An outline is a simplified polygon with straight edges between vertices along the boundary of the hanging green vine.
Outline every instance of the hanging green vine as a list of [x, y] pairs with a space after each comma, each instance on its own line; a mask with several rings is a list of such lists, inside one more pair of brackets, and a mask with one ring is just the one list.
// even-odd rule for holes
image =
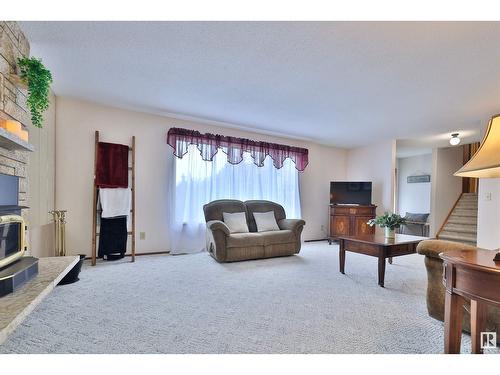
[[49, 70], [42, 64], [41, 59], [25, 57], [18, 59], [18, 63], [20, 71], [20, 76], [22, 80], [28, 87], [28, 93], [27, 104], [30, 108], [32, 124], [36, 127], [42, 128], [43, 120], [43, 113], [49, 108], [49, 95], [50, 85], [52, 82], [52, 76]]

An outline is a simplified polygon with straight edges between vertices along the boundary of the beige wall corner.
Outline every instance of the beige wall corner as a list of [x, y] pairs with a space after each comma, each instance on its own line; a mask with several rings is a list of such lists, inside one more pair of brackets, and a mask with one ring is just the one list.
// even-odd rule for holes
[[450, 211], [453, 207], [462, 192], [462, 179], [453, 175], [463, 164], [463, 151], [461, 147], [450, 147], [446, 148], [438, 148], [433, 150], [432, 159], [431, 196], [430, 236], [435, 236], [446, 219]]
[[396, 140], [390, 140], [367, 146], [355, 148], [348, 151], [347, 166], [347, 179], [354, 181], [372, 181], [372, 203], [378, 206], [377, 211], [378, 216], [386, 211], [393, 212], [395, 201], [395, 180], [396, 158]]
[[494, 179], [479, 179], [478, 204], [478, 216], [477, 239], [477, 246], [482, 248], [494, 250], [493, 249], [500, 249], [500, 181], [499, 177]]
[[51, 93], [50, 100], [50, 108], [45, 112], [43, 128], [39, 129], [31, 126], [30, 135], [30, 141], [35, 147], [35, 151], [29, 154], [28, 172], [30, 184], [29, 195], [30, 209], [28, 215], [29, 219], [30, 249], [33, 256], [41, 257], [48, 256], [53, 256], [54, 240], [54, 230], [49, 211], [54, 209], [55, 197], [55, 165], [56, 97]]

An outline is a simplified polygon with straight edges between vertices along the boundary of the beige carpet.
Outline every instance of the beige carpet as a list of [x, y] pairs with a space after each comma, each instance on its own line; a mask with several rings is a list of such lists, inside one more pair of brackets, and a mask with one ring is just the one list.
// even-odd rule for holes
[[[218, 264], [205, 253], [191, 255], [138, 257], [136, 263], [104, 263], [94, 267], [85, 266], [79, 283], [58, 287], [0, 348], [1, 353], [380, 353], [441, 353], [443, 348], [443, 324], [427, 316], [425, 301], [426, 277], [423, 257], [417, 254], [395, 259], [394, 265], [387, 265], [386, 288], [377, 286], [377, 259], [347, 252], [346, 276], [338, 272], [338, 247], [324, 243], [305, 244], [299, 256], [225, 264]], [[463, 351], [469, 351], [469, 336], [463, 336]]]

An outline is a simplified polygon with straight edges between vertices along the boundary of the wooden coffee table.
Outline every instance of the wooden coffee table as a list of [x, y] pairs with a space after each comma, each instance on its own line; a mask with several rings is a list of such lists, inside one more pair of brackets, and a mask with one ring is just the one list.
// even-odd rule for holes
[[373, 234], [358, 236], [338, 236], [340, 246], [339, 251], [340, 272], [344, 275], [345, 259], [345, 255], [346, 251], [373, 256], [378, 258], [378, 284], [384, 288], [385, 268], [385, 260], [389, 257], [389, 263], [392, 264], [392, 258], [400, 256], [412, 254], [416, 252], [416, 248], [419, 242], [429, 238], [400, 234], [396, 234], [395, 239], [388, 239], [383, 236], [385, 235]]

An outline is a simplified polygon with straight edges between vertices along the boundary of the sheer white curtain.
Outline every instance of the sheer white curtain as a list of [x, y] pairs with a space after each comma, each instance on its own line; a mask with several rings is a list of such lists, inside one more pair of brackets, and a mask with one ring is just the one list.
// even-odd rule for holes
[[233, 165], [228, 163], [226, 155], [220, 149], [212, 161], [203, 161], [195, 145], [191, 145], [187, 154], [181, 159], [175, 157], [173, 170], [171, 199], [173, 211], [171, 216], [170, 225], [171, 250], [172, 254], [197, 252], [205, 249], [205, 221], [203, 211], [203, 205], [217, 199], [238, 199], [243, 201], [253, 199], [263, 199], [273, 201], [283, 205], [288, 218], [300, 218], [301, 214], [300, 206], [299, 173], [291, 160], [287, 159], [282, 168], [278, 169], [274, 167], [270, 157], [265, 158], [264, 167], [257, 167], [249, 153], [244, 153], [244, 160], [239, 164]]

